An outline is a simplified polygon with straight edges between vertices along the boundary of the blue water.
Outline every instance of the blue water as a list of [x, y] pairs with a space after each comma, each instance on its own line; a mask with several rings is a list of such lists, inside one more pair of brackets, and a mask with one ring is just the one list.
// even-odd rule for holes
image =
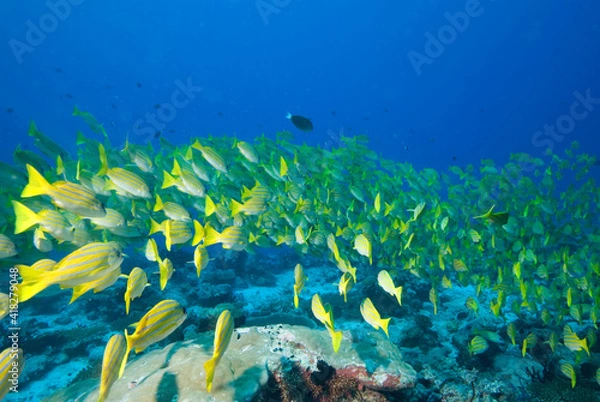
[[[179, 80], [203, 88], [190, 102], [159, 122], [163, 137], [174, 143], [187, 142], [190, 136], [233, 134], [248, 140], [263, 133], [272, 138], [279, 129], [295, 131], [298, 141], [329, 146], [341, 135], [368, 134], [371, 147], [387, 158], [409, 161], [417, 167], [444, 168], [451, 164], [477, 163], [483, 157], [505, 162], [511, 152], [526, 152], [539, 157], [550, 143], [556, 151], [566, 148], [571, 140], [578, 140], [589, 153], [600, 151], [600, 103], [593, 104], [581, 120], [563, 120], [565, 135], [533, 137], [537, 131], [570, 113], [570, 107], [578, 99], [574, 92], [600, 99], [600, 83], [596, 72], [600, 54], [600, 34], [597, 17], [600, 6], [590, 0], [570, 4], [505, 1], [381, 2], [376, 4], [354, 1], [301, 2], [297, 0], [229, 1], [181, 1], [174, 4], [154, 1], [59, 1], [3, 0], [0, 12], [5, 17], [0, 28], [0, 129], [3, 139], [0, 160], [10, 162], [15, 145], [33, 146], [26, 133], [29, 121], [34, 119], [40, 129], [66, 146], [73, 145], [77, 130], [87, 130], [84, 122], [70, 116], [75, 105], [94, 114], [105, 126], [115, 146], [123, 143], [128, 132], [132, 141], [143, 142], [154, 129], [145, 120], [146, 113], [157, 113], [153, 105], [169, 103]], [[307, 135], [298, 131], [285, 118], [286, 111], [311, 118], [316, 129]], [[427, 32], [443, 42], [427, 56]], [[418, 53], [429, 59], [416, 67], [408, 55]], [[134, 122], [143, 121], [144, 134], [134, 134]], [[453, 16], [460, 29], [451, 28], [447, 14]], [[456, 14], [469, 10], [468, 21]]]

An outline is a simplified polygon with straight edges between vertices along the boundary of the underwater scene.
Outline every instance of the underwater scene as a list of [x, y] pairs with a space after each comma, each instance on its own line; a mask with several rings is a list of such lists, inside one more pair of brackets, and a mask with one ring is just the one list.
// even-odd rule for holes
[[391, 2], [267, 0], [178, 1], [5, 0], [1, 3], [0, 58], [0, 400], [36, 402], [146, 401], [301, 402], [315, 401], [600, 402], [600, 116], [600, 5], [590, 0], [567, 4], [484, 0], [414, 1]]

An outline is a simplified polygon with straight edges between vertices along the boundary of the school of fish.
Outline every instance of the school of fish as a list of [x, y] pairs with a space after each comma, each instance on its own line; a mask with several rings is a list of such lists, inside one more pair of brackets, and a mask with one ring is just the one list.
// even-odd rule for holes
[[[562, 157], [552, 153], [541, 159], [518, 153], [502, 167], [487, 159], [480, 166], [454, 167], [441, 173], [433, 169], [415, 170], [410, 164], [384, 160], [366, 146], [366, 137], [342, 137], [340, 147], [332, 150], [294, 144], [289, 133], [278, 133], [276, 141], [261, 135], [251, 143], [224, 136], [196, 138], [178, 147], [161, 138], [159, 150], [127, 142], [123, 149], [112, 147], [105, 134], [102, 142], [77, 134], [77, 156], [73, 156], [31, 124], [29, 132], [41, 154], [17, 148], [14, 165], [0, 163], [2, 181], [0, 219], [0, 264], [17, 267], [21, 278], [18, 290], [19, 302], [25, 302], [52, 285], [72, 293], [71, 304], [88, 291], [102, 292], [119, 280], [127, 281], [122, 314], [129, 314], [131, 303], [142, 303], [150, 272], [159, 271], [161, 291], [186, 267], [175, 267], [167, 255], [174, 250], [189, 246], [198, 278], [209, 263], [210, 246], [246, 252], [283, 245], [329, 260], [332, 269], [340, 270], [339, 293], [347, 301], [356, 282], [373, 276], [383, 292], [402, 307], [402, 292], [411, 284], [399, 283], [397, 274], [404, 270], [430, 283], [429, 299], [434, 315], [444, 308], [439, 295], [452, 286], [474, 286], [477, 296], [465, 299], [465, 309], [472, 315], [486, 308], [505, 323], [505, 333], [476, 329], [466, 348], [472, 356], [486, 352], [490, 342], [509, 342], [524, 354], [540, 341], [569, 349], [574, 357], [560, 367], [575, 387], [575, 368], [590, 357], [600, 314], [600, 190], [586, 175], [595, 158], [577, 152], [576, 143]], [[166, 299], [154, 306], [128, 331], [110, 338], [104, 354], [99, 402], [107, 398], [112, 384], [123, 374], [131, 349], [140, 354], [146, 347], [168, 337], [188, 316], [178, 301]], [[343, 341], [343, 332], [336, 330], [332, 306], [310, 292], [310, 283], [301, 264], [289, 269], [295, 285], [289, 290], [292, 306], [308, 310], [308, 298], [314, 316], [331, 335], [333, 351], [338, 351]], [[212, 379], [232, 335], [234, 318], [225, 310], [216, 323], [214, 357], [205, 363], [208, 392], [212, 387]], [[382, 317], [370, 298], [363, 299], [359, 310], [366, 324], [389, 335], [388, 327], [393, 317]], [[144, 250], [149, 264], [123, 273], [124, 248], [135, 244]], [[545, 330], [536, 333], [509, 320], [508, 316], [527, 313], [540, 318]], [[10, 353], [0, 353], [0, 380], [12, 360], [26, 358], [28, 352]], [[93, 131], [106, 133], [91, 114], [76, 110]], [[563, 190], [559, 183], [563, 175], [575, 176], [577, 184]], [[495, 294], [490, 304], [482, 305], [479, 297], [484, 291]], [[8, 315], [7, 295], [0, 295], [2, 317]], [[50, 260], [46, 254], [53, 250], [64, 256], [58, 261]], [[573, 322], [588, 332], [571, 330]]]

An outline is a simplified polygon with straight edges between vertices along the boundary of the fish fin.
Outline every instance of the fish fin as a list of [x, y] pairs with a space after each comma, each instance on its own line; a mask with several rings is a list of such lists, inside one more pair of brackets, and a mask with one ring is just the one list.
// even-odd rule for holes
[[385, 319], [381, 319], [380, 321], [380, 325], [383, 330], [386, 334], [389, 339], [388, 327], [391, 319], [392, 318], [387, 318]]
[[214, 357], [204, 363], [204, 369], [206, 373], [206, 387], [208, 392], [211, 392], [216, 366], [218, 362]]
[[241, 212], [241, 210], [243, 207], [243, 205], [235, 200], [233, 199], [231, 199], [230, 207], [231, 209], [231, 216], [233, 217]]
[[126, 290], [124, 298], [126, 306], [126, 315], [130, 314], [129, 313], [130, 304], [131, 300], [130, 298], [130, 294], [129, 290]]
[[98, 173], [99, 176], [104, 175], [107, 173], [108, 169], [108, 161], [105, 149], [103, 145], [99, 144], [98, 146], [100, 162], [101, 162], [101, 167]]
[[151, 228], [149, 234], [148, 234], [149, 236], [158, 232], [162, 231], [163, 229], [162, 225], [158, 223], [151, 218], [150, 217], [151, 224]]
[[214, 202], [211, 197], [207, 194], [205, 197], [205, 217], [208, 217], [213, 214], [216, 210], [216, 206]]
[[341, 345], [341, 342], [343, 338], [343, 333], [340, 331], [329, 330], [332, 341], [332, 346], [335, 353], [337, 353], [338, 352]]
[[77, 146], [84, 145], [86, 144], [88, 140], [87, 139], [81, 131], [77, 131], [76, 142], [76, 144]]
[[167, 250], [171, 251], [172, 242], [172, 238], [171, 234], [172, 230], [172, 225], [170, 220], [167, 220], [164, 229], [165, 229], [163, 233], [165, 236], [166, 242], [165, 242]]
[[159, 194], [156, 194], [156, 199], [155, 204], [153, 208], [153, 211], [156, 212], [164, 209], [164, 205], [161, 198]]
[[209, 246], [220, 242], [220, 234], [208, 224], [204, 227], [205, 232], [204, 245]]
[[126, 342], [126, 351], [120, 366], [118, 378], [121, 378], [124, 372], [127, 361], [128, 361], [128, 357], [133, 346], [133, 335], [129, 336], [127, 332], [127, 330], [124, 331]]
[[48, 194], [51, 187], [51, 184], [31, 165], [27, 164], [26, 167], [28, 172], [29, 178], [29, 182], [24, 188], [22, 192], [21, 197], [26, 198], [35, 196]]
[[178, 159], [174, 159], [173, 166], [173, 168], [171, 172], [172, 175], [181, 176], [182, 174], [182, 170], [177, 160]]
[[160, 287], [161, 291], [166, 287], [168, 280], [168, 276], [167, 278], [168, 273], [165, 266], [163, 261], [160, 261], [159, 265], [160, 283]]
[[400, 306], [402, 306], [402, 286], [401, 286], [394, 288], [394, 293]]
[[194, 219], [193, 223], [194, 229], [194, 235], [192, 241], [192, 246], [196, 246], [203, 240], [205, 236], [205, 232], [203, 227], [202, 226], [198, 221]]
[[46, 271], [41, 271], [28, 266], [19, 266], [19, 273], [23, 280], [18, 289], [18, 298], [21, 303], [28, 300], [45, 289], [49, 285], [44, 281], [43, 281]]
[[33, 226], [40, 223], [41, 220], [37, 214], [33, 211], [18, 201], [12, 200], [12, 202], [16, 219], [15, 222], [15, 234], [21, 233], [27, 230]]
[[585, 339], [582, 339], [581, 344], [582, 348], [587, 352], [589, 358], [590, 356], [590, 351], [587, 342], [587, 338], [583, 338]]
[[292, 118], [292, 114], [288, 111], [286, 115], [287, 120], [288, 119], [291, 119]]
[[170, 175], [167, 171], [163, 170], [164, 177], [162, 187], [161, 185], [161, 189], [169, 188], [170, 187], [178, 185], [174, 177]]
[[85, 293], [89, 290], [85, 285], [78, 285], [80, 286], [73, 287], [73, 292], [72, 297], [69, 303], [70, 305]]

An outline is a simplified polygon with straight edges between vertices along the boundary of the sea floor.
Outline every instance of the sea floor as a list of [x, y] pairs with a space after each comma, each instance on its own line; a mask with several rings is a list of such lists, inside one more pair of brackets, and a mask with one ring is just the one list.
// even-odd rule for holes
[[[71, 292], [52, 288], [20, 306], [21, 346], [25, 353], [25, 366], [20, 378], [18, 394], [8, 394], [6, 401], [41, 401], [96, 400], [104, 348], [110, 336], [138, 321], [148, 307], [164, 299], [175, 299], [187, 308], [188, 318], [173, 334], [138, 355], [132, 352], [123, 378], [115, 383], [108, 400], [164, 400], [265, 401], [270, 400], [511, 401], [534, 400], [594, 401], [598, 399], [600, 388], [595, 381], [594, 370], [586, 372], [583, 364], [576, 388], [558, 370], [562, 350], [552, 353], [548, 345], [541, 343], [523, 354], [520, 345], [512, 345], [506, 333], [506, 321], [491, 314], [485, 292], [478, 297], [481, 307], [477, 314], [465, 309], [466, 297], [477, 297], [475, 288], [456, 286], [440, 291], [439, 312], [435, 315], [429, 297], [429, 284], [407, 272], [400, 273], [403, 287], [402, 306], [376, 286], [377, 271], [385, 267], [360, 266], [358, 283], [348, 294], [347, 303], [338, 292], [339, 271], [332, 263], [286, 251], [271, 254], [265, 251], [255, 255], [219, 251], [198, 280], [188, 252], [181, 250], [173, 260], [176, 271], [163, 292], [159, 290], [158, 275], [150, 275], [151, 284], [140, 298], [132, 301], [130, 314], [126, 316], [123, 298], [125, 280], [97, 294], [88, 293], [70, 305]], [[213, 393], [206, 394], [202, 365], [211, 353], [215, 317], [228, 308], [235, 316], [236, 333], [218, 374]], [[340, 352], [334, 353], [326, 328], [311, 313], [311, 296], [316, 293], [333, 307], [336, 330], [343, 330], [344, 336]], [[370, 297], [384, 318], [391, 317], [388, 338], [361, 319], [359, 304], [366, 297]], [[476, 331], [483, 330], [498, 333], [501, 339], [481, 354], [470, 355], [467, 346]], [[309, 279], [300, 296], [299, 309], [293, 307], [294, 265], [302, 263]], [[511, 317], [522, 336], [538, 327], [539, 323], [525, 315]], [[133, 257], [126, 265], [148, 264]], [[599, 350], [592, 347], [592, 359], [598, 359]], [[340, 386], [347, 391], [339, 395]], [[339, 381], [347, 381], [346, 389]]]

